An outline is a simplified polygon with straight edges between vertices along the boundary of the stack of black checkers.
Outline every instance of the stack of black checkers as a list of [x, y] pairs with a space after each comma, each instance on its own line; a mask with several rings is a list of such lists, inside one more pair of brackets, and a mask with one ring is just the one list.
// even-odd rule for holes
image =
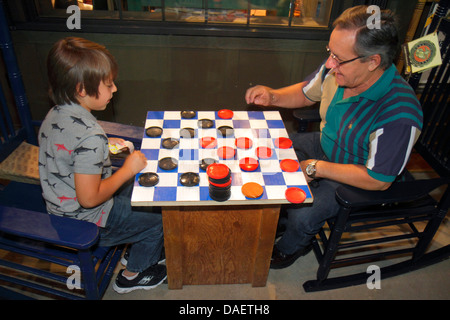
[[216, 201], [225, 201], [229, 199], [231, 195], [231, 171], [225, 164], [217, 163], [213, 163], [208, 166], [206, 171], [208, 176], [209, 186], [209, 194], [211, 198]]

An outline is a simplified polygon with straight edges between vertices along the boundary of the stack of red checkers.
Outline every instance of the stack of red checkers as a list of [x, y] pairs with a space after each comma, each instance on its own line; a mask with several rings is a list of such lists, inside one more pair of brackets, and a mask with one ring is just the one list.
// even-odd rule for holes
[[209, 186], [209, 194], [212, 199], [216, 201], [225, 201], [229, 199], [231, 195], [231, 170], [224, 164], [218, 163], [214, 163], [207, 166], [206, 172], [208, 176]]

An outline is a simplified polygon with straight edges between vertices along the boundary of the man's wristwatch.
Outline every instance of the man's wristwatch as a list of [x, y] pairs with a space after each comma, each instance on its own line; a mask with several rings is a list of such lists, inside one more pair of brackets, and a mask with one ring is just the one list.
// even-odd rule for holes
[[313, 160], [307, 165], [306, 169], [306, 173], [310, 178], [314, 179], [316, 174], [316, 163], [320, 160]]

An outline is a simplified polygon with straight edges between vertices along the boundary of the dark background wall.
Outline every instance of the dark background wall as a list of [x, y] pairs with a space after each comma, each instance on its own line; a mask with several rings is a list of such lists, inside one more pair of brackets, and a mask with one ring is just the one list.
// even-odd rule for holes
[[[118, 31], [114, 33], [86, 32], [82, 30], [75, 32], [68, 30], [63, 19], [60, 28], [55, 31], [44, 30], [30, 22], [13, 27], [11, 33], [32, 114], [33, 120], [42, 120], [51, 106], [47, 93], [46, 57], [50, 48], [58, 39], [68, 36], [79, 36], [105, 45], [116, 58], [119, 64], [119, 76], [116, 82], [118, 91], [106, 110], [95, 115], [101, 120], [115, 121], [122, 123], [143, 126], [145, 115], [148, 110], [217, 110], [221, 108], [228, 108], [234, 110], [245, 110], [257, 107], [245, 105], [244, 95], [247, 88], [257, 84], [262, 84], [276, 88], [289, 85], [299, 81], [316, 69], [327, 56], [325, 46], [328, 42], [328, 38], [323, 29], [319, 32], [315, 30], [292, 35], [288, 38], [240, 37], [200, 35], [191, 35], [186, 30], [183, 35], [163, 34], [122, 34]], [[388, 8], [398, 13], [401, 39], [404, 39], [417, 0], [389, 0]], [[292, 110], [280, 109], [288, 131], [296, 130], [296, 123], [292, 115]], [[335, 1], [340, 11], [353, 4], [351, 0]], [[7, 81], [5, 77], [4, 66], [0, 64], [0, 80], [3, 86], [7, 86]], [[325, 32], [330, 33], [332, 29], [328, 28]]]
[[[221, 108], [228, 108], [234, 110], [246, 110], [249, 106], [245, 104], [244, 96], [246, 89], [257, 84], [263, 84], [276, 88], [297, 82], [316, 69], [326, 57], [325, 45], [328, 41], [272, 39], [252, 39], [220, 37], [136, 35], [104, 34], [78, 34], [77, 35], [105, 45], [116, 58], [119, 65], [119, 76], [116, 82], [118, 90], [106, 111], [96, 114], [99, 119], [142, 126], [147, 110], [217, 110]], [[59, 39], [70, 34], [64, 32], [16, 31], [12, 33], [15, 48], [31, 108], [33, 119], [43, 119], [51, 105], [47, 95], [47, 82], [45, 60], [51, 45]], [[294, 126], [290, 110], [283, 110], [283, 118]]]

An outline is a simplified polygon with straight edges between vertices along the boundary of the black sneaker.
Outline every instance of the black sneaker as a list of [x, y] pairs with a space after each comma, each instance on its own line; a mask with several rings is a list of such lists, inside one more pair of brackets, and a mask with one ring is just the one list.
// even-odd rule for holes
[[166, 268], [164, 265], [156, 264], [151, 266], [142, 272], [138, 274], [138, 276], [132, 280], [126, 279], [123, 275], [123, 270], [120, 271], [113, 285], [113, 288], [116, 292], [121, 294], [130, 292], [139, 289], [149, 290], [154, 288], [161, 284], [165, 280], [167, 276]]

